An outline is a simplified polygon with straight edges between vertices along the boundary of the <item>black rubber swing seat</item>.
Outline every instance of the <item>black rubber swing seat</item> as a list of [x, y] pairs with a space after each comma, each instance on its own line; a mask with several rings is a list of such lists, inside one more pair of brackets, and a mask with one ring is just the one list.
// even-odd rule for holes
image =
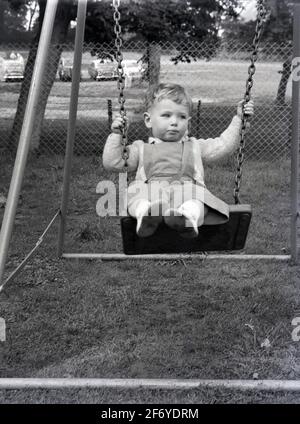
[[136, 233], [136, 220], [131, 217], [126, 217], [121, 219], [121, 228], [124, 253], [128, 255], [172, 253], [183, 253], [215, 251], [227, 251], [240, 250], [244, 248], [252, 215], [251, 205], [230, 205], [230, 212], [229, 219], [226, 223], [218, 225], [205, 225], [199, 228], [199, 234], [197, 238], [191, 239], [186, 239], [182, 237], [176, 231], [161, 223], [156, 232], [151, 236], [144, 238], [138, 237]]

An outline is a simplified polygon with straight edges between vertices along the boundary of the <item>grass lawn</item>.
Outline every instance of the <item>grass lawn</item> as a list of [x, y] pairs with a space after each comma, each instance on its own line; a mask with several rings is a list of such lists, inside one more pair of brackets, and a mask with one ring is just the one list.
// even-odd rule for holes
[[[106, 262], [86, 260], [56, 260], [57, 230], [56, 225], [38, 252], [17, 278], [7, 285], [0, 297], [0, 314], [7, 322], [7, 341], [1, 344], [0, 377], [71, 377], [186, 378], [230, 378], [251, 379], [255, 373], [262, 379], [300, 379], [299, 355], [300, 344], [291, 340], [292, 319], [300, 314], [299, 283], [300, 268], [291, 264], [270, 262], [235, 262], [231, 260], [215, 262], [196, 260], [150, 262], [146, 261]], [[253, 217], [245, 253], [289, 254], [289, 162], [283, 159], [275, 163], [249, 161], [245, 167], [241, 200], [253, 205]], [[260, 403], [299, 403], [297, 394], [272, 393], [259, 393], [225, 390], [198, 390], [170, 392], [162, 390], [60, 390], [0, 391], [0, 403], [52, 402], [89, 403], [113, 402]], [[70, 195], [68, 224], [66, 234], [66, 250], [86, 252], [121, 251], [119, 219], [113, 218], [98, 219], [95, 210], [98, 196], [95, 191], [99, 180], [109, 178], [116, 180], [118, 176], [105, 173], [96, 157], [75, 157]], [[63, 160], [61, 156], [41, 156], [28, 161], [7, 267], [7, 275], [32, 247], [60, 204]], [[206, 184], [214, 193], [231, 203], [233, 180], [232, 166], [228, 164], [206, 169]], [[6, 157], [2, 156], [0, 169], [1, 191], [6, 196], [13, 165]]]

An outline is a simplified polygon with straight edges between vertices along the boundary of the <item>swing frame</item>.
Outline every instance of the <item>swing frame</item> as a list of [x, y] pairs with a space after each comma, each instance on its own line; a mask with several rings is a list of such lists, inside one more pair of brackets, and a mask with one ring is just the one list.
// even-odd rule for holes
[[[203, 252], [199, 253], [151, 254], [128, 255], [121, 253], [79, 253], [63, 252], [64, 242], [72, 162], [74, 145], [80, 78], [87, 0], [78, 0], [77, 23], [75, 41], [74, 60], [66, 147], [61, 206], [47, 228], [47, 232], [59, 217], [58, 256], [65, 259], [71, 259], [75, 258], [82, 259], [118, 260], [166, 260], [187, 259], [212, 260], [216, 259], [245, 260], [272, 260], [299, 263], [298, 231], [299, 211], [298, 207], [299, 199], [299, 151], [300, 81], [293, 80], [292, 95], [292, 132], [291, 155], [291, 200], [290, 245], [291, 255], [237, 254], [207, 254]], [[40, 40], [30, 89], [11, 182], [0, 235], [0, 291], [12, 276], [20, 272], [22, 267], [31, 256], [36, 247], [29, 254], [15, 272], [11, 274], [1, 287], [1, 283], [4, 272], [16, 211], [19, 196], [27, 159], [33, 126], [34, 116], [42, 83], [42, 78], [45, 71], [47, 55], [50, 43], [58, 0], [53, 0], [47, 7], [42, 29], [43, 36]], [[300, 5], [294, 5], [293, 58], [300, 58], [300, 30], [297, 24], [300, 19]], [[41, 237], [37, 244], [39, 246]]]
[[[0, 389], [33, 389], [82, 388], [122, 388], [131, 389], [142, 388], [176, 389], [225, 388], [243, 390], [300, 392], [300, 380], [253, 380], [163, 379], [102, 379], [92, 378], [86, 379], [58, 378], [0, 378]], [[19, 144], [1, 230], [0, 245], [0, 285], [3, 274], [21, 186], [25, 168], [33, 126], [34, 111], [37, 104], [38, 98], [46, 63], [47, 53], [50, 43], [58, 0], [53, 0], [47, 3], [38, 50]], [[61, 218], [61, 225], [59, 249], [60, 256], [64, 258], [96, 258], [114, 260], [135, 259], [135, 257], [118, 254], [82, 254], [62, 253], [63, 230], [65, 225], [66, 211], [75, 129], [82, 49], [85, 17], [87, 0], [78, 0], [77, 26], [75, 44], [74, 68], [70, 106], [70, 117], [68, 133], [65, 168], [64, 174], [65, 176], [62, 206], [51, 221], [43, 235], [51, 228], [57, 217]], [[298, 204], [298, 177], [299, 149], [300, 81], [293, 80], [293, 99], [292, 103], [293, 113], [292, 141], [291, 180], [291, 255], [167, 255], [138, 255], [136, 259], [180, 259], [195, 256], [201, 259], [250, 259], [267, 259], [284, 261], [291, 260], [297, 263], [298, 246], [297, 241], [297, 225], [299, 217]], [[300, 29], [297, 24], [300, 20], [300, 5], [294, 5], [294, 57], [300, 57]], [[43, 241], [41, 236], [36, 247]]]
[[[299, 97], [300, 85], [293, 81], [293, 101], [292, 105], [293, 115], [292, 138], [291, 179], [291, 255], [260, 255], [254, 254], [250, 255], [238, 254], [206, 254], [206, 252], [191, 253], [153, 253], [145, 248], [145, 244], [148, 240], [133, 240], [132, 231], [127, 231], [126, 226], [126, 221], [129, 229], [134, 221], [132, 218], [122, 218], [121, 223], [124, 249], [125, 253], [69, 253], [63, 251], [64, 240], [66, 221], [66, 216], [72, 161], [73, 149], [75, 138], [75, 130], [80, 76], [81, 56], [83, 39], [77, 46], [75, 41], [74, 63], [78, 65], [74, 71], [74, 80], [72, 83], [69, 117], [69, 128], [67, 140], [63, 185], [58, 247], [58, 256], [66, 259], [77, 258], [109, 260], [143, 259], [156, 260], [170, 260], [186, 258], [197, 258], [222, 259], [226, 258], [235, 259], [266, 259], [291, 261], [297, 263], [298, 257], [297, 222], [299, 218], [298, 203], [298, 174], [299, 152]], [[294, 24], [294, 57], [299, 57], [300, 53], [300, 37]], [[250, 217], [243, 235], [245, 241], [251, 217]], [[235, 200], [238, 201], [239, 181], [235, 190]], [[121, 111], [124, 115], [124, 101], [122, 92], [122, 102]], [[117, 43], [118, 54], [120, 54], [120, 44]], [[125, 239], [129, 233], [131, 237], [130, 241]], [[248, 205], [246, 205], [245, 211], [249, 212]], [[136, 255], [134, 250], [138, 250], [140, 253]], [[297, 8], [294, 9], [295, 17], [297, 12]], [[121, 61], [118, 56], [119, 65], [121, 66]], [[176, 252], [176, 248], [170, 251]], [[241, 176], [237, 175], [236, 180]], [[85, 17], [80, 17], [84, 21]], [[75, 71], [79, 74], [75, 76]], [[147, 253], [143, 254], [143, 249]], [[156, 252], [159, 250], [152, 249]]]

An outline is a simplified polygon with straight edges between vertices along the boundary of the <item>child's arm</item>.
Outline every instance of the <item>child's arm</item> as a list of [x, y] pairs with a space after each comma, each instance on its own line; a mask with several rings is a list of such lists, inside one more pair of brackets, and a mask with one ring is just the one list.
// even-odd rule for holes
[[[119, 115], [113, 122], [111, 127], [112, 133], [108, 137], [104, 147], [103, 154], [103, 165], [106, 170], [117, 172], [123, 172], [124, 168], [124, 160], [122, 157], [123, 150], [122, 139], [122, 128], [124, 124], [123, 120]], [[137, 170], [138, 166], [139, 153], [138, 152], [138, 146], [134, 143], [131, 145], [127, 146], [128, 150], [129, 157], [127, 161], [128, 167], [129, 172]]]
[[[207, 163], [214, 162], [219, 160], [233, 153], [238, 147], [240, 139], [240, 136], [243, 101], [238, 103], [237, 114], [233, 118], [230, 124], [224, 132], [219, 136], [221, 137], [206, 139], [200, 139], [202, 156], [202, 160]], [[248, 101], [244, 106], [244, 111], [247, 116], [251, 117], [254, 112], [254, 106], [253, 101]]]

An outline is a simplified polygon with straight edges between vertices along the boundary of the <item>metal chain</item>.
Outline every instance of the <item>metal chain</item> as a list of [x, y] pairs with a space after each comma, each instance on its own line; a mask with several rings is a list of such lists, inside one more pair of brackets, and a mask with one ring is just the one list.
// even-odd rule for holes
[[121, 16], [119, 10], [120, 0], [113, 0], [114, 13], [113, 17], [115, 25], [114, 26], [115, 40], [116, 54], [115, 56], [118, 64], [117, 69], [118, 79], [119, 99], [118, 99], [120, 106], [120, 114], [123, 119], [124, 124], [122, 130], [122, 144], [123, 148], [122, 153], [122, 158], [124, 161], [124, 165], [123, 169], [126, 173], [128, 169], [128, 164], [129, 152], [127, 144], [127, 132], [128, 132], [126, 116], [125, 101], [124, 91], [125, 85], [125, 78], [123, 66], [123, 56], [121, 51], [122, 43], [121, 33], [120, 18]]
[[258, 49], [263, 27], [266, 14], [265, 0], [257, 0], [257, 21], [256, 25], [255, 34], [252, 44], [252, 48], [251, 63], [248, 69], [248, 78], [246, 84], [246, 90], [244, 95], [244, 99], [242, 112], [242, 122], [240, 136], [240, 143], [239, 150], [237, 156], [237, 169], [235, 178], [234, 199], [236, 204], [240, 203], [239, 195], [242, 176], [242, 168], [244, 160], [245, 138], [247, 121], [247, 117], [244, 111], [244, 106], [251, 98], [251, 92], [253, 85], [253, 77], [256, 71], [256, 67], [255, 64], [257, 60], [258, 56]]

